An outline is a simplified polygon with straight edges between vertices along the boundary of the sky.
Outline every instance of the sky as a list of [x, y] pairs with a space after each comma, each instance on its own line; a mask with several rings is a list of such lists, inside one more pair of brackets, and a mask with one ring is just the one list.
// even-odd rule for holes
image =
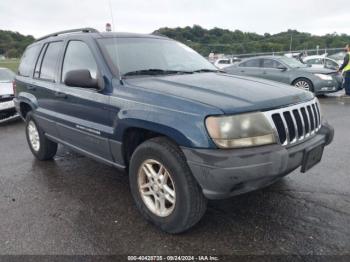
[[262, 34], [266, 32], [271, 34], [293, 29], [318, 35], [337, 32], [350, 34], [350, 7], [347, 0], [334, 0], [330, 1], [320, 0], [242, 0], [193, 0], [189, 1], [181, 0], [60, 0], [0, 0], [0, 29], [17, 31], [23, 34], [38, 37], [57, 31], [82, 27], [93, 27], [101, 31], [105, 30], [105, 25], [108, 21], [113, 24], [113, 30], [121, 32], [150, 33], [161, 27], [182, 27], [196, 24], [208, 29], [216, 27], [232, 30], [239, 30]]

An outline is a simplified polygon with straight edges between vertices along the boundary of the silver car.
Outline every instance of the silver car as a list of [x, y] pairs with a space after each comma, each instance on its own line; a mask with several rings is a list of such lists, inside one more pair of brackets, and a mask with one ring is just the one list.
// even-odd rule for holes
[[246, 59], [239, 63], [224, 69], [229, 74], [257, 77], [293, 85], [299, 88], [313, 92], [317, 95], [333, 92], [335, 92], [341, 89], [343, 80], [341, 74], [333, 70], [322, 68], [312, 68], [302, 63], [295, 59], [282, 56], [265, 56], [261, 57], [257, 57]]
[[13, 101], [14, 95], [13, 82], [15, 75], [12, 71], [6, 68], [0, 68], [0, 123], [11, 119], [17, 117], [17, 112], [16, 114], [15, 106]]

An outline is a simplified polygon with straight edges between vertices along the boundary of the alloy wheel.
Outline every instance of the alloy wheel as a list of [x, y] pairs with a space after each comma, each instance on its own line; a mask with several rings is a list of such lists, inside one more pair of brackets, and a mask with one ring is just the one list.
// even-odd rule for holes
[[310, 86], [308, 82], [303, 80], [299, 80], [301, 81], [298, 81], [295, 83], [295, 87], [305, 90], [309, 91], [310, 90]]
[[138, 186], [141, 197], [144, 203], [151, 212], [160, 217], [166, 217], [170, 215], [173, 211], [175, 207], [176, 199], [175, 186], [172, 178], [170, 173], [164, 166], [164, 165], [157, 161], [152, 159], [148, 159], [142, 163], [139, 169], [138, 174]]
[[32, 120], [28, 123], [27, 130], [30, 143], [31, 146], [34, 151], [38, 152], [40, 149], [40, 142], [39, 133], [35, 123]]

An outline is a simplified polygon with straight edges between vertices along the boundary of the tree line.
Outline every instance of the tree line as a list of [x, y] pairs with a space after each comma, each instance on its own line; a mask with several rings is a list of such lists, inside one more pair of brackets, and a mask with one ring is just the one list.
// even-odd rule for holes
[[19, 58], [22, 54], [25, 48], [35, 40], [33, 36], [25, 36], [17, 32], [0, 30], [0, 55], [3, 55], [8, 58]]
[[[350, 43], [350, 35], [333, 33], [322, 36], [316, 36], [309, 33], [301, 32], [294, 30], [290, 30], [276, 34], [265, 33], [264, 35], [248, 32], [243, 32], [239, 30], [232, 31], [220, 28], [206, 29], [198, 25], [174, 28], [163, 27], [152, 33], [163, 35], [179, 41], [191, 47], [201, 54], [207, 56], [212, 52], [216, 53], [237, 54], [263, 52], [279, 52], [289, 50], [291, 43], [292, 50], [300, 50], [315, 49], [317, 45], [320, 48], [336, 48], [345, 46], [345, 44]], [[35, 40], [31, 35], [26, 36], [16, 32], [0, 30], [0, 55], [10, 58], [17, 58], [21, 56], [25, 48]]]
[[291, 46], [293, 50], [303, 50], [320, 48], [336, 48], [343, 47], [350, 42], [350, 35], [333, 33], [320, 36], [316, 36], [309, 33], [301, 32], [294, 30], [290, 30], [276, 34], [272, 34], [266, 33], [262, 35], [248, 32], [243, 32], [239, 30], [231, 31], [226, 29], [214, 28], [209, 30], [197, 25], [192, 26], [172, 28], [165, 27], [158, 29], [153, 33], [166, 36], [179, 41], [191, 47], [206, 57], [212, 52], [216, 53], [237, 54], [264, 52], [279, 52], [289, 50]]

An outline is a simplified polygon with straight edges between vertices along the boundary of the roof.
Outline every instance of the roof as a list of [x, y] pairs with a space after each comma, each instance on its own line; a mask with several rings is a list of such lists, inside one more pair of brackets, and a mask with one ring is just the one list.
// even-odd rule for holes
[[264, 56], [256, 56], [247, 58], [244, 60], [253, 59], [259, 59], [264, 58], [277, 59], [282, 57], [284, 56], [276, 55], [266, 55]]
[[60, 39], [72, 36], [86, 36], [96, 38], [113, 38], [111, 37], [124, 38], [130, 37], [137, 38], [135, 37], [142, 38], [162, 38], [162, 39], [166, 38], [166, 37], [158, 35], [146, 34], [132, 33], [122, 32], [100, 32], [97, 30], [93, 28], [80, 28], [78, 29], [73, 29], [52, 33], [48, 35], [39, 38], [34, 42], [40, 42], [47, 39], [51, 39], [50, 40], [58, 38]]

